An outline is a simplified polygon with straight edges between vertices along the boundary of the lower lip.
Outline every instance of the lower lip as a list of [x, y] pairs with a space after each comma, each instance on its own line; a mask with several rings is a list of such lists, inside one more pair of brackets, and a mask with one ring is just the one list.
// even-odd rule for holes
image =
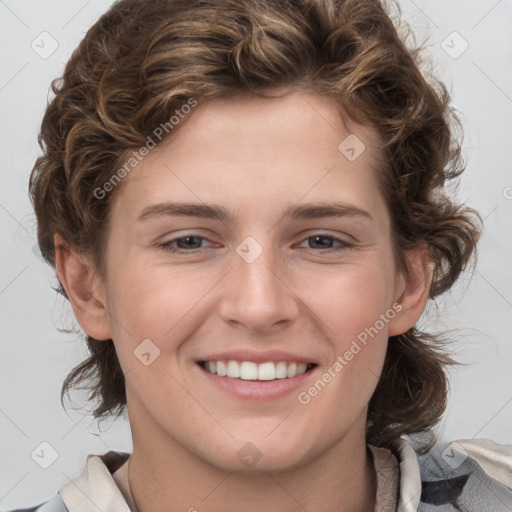
[[316, 366], [303, 374], [292, 378], [278, 379], [270, 381], [263, 381], [245, 380], [237, 378], [222, 377], [211, 373], [196, 364], [197, 368], [209, 381], [213, 385], [237, 398], [261, 400], [278, 399], [300, 389], [304, 389], [305, 383], [312, 375], [319, 366]]

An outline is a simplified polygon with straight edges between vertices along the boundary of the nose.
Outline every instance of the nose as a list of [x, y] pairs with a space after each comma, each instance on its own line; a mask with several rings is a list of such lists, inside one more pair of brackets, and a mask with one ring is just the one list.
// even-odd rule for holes
[[224, 288], [219, 307], [219, 314], [224, 321], [232, 325], [242, 327], [254, 333], [263, 333], [281, 329], [294, 321], [299, 316], [299, 300], [294, 292], [289, 273], [285, 270], [284, 262], [277, 259], [269, 244], [253, 262], [246, 261], [236, 253], [233, 256], [233, 268], [229, 274], [227, 283]]

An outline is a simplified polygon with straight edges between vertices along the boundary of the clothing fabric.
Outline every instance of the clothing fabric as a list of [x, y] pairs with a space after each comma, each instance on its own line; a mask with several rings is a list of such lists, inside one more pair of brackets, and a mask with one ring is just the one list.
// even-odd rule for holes
[[[461, 440], [439, 444], [425, 453], [420, 453], [420, 443], [413, 437], [403, 437], [395, 442], [390, 450], [368, 445], [375, 469], [377, 488], [375, 512], [512, 512], [512, 446], [500, 445], [486, 439]], [[52, 499], [38, 506], [13, 512], [98, 512], [137, 512], [131, 496], [127, 474], [128, 453], [111, 451], [103, 455], [88, 455], [85, 468], [78, 477], [64, 485]]]

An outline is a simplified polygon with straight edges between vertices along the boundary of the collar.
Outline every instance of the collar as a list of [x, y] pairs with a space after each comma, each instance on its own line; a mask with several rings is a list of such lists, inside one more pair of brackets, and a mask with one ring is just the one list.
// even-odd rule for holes
[[[377, 477], [377, 492], [378, 512], [417, 512], [421, 494], [421, 479], [416, 452], [410, 442], [402, 437], [393, 444], [392, 451], [383, 448], [368, 446], [372, 455]], [[70, 512], [96, 512], [100, 510], [107, 512], [131, 512], [128, 504], [123, 496], [112, 475], [126, 462], [130, 454], [123, 452], [110, 451], [103, 455], [95, 455], [91, 454], [87, 456], [86, 465], [79, 476], [65, 484], [58, 492]]]
[[70, 512], [97, 512], [101, 510], [105, 512], [130, 512], [130, 509], [111, 475], [128, 459], [129, 453], [110, 451], [103, 455], [88, 455], [85, 466], [80, 475], [63, 486], [58, 492]]

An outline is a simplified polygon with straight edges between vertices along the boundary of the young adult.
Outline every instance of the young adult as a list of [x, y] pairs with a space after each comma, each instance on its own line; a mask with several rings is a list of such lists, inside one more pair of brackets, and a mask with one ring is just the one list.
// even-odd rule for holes
[[511, 510], [511, 449], [482, 439], [434, 446], [431, 431], [446, 408], [446, 366], [453, 363], [439, 339], [415, 327], [428, 301], [449, 289], [469, 262], [478, 240], [478, 214], [447, 196], [443, 187], [463, 169], [446, 90], [427, 81], [378, 0], [224, 1], [120, 0], [89, 30], [53, 89], [55, 96], [46, 111], [40, 136], [44, 155], [36, 161], [30, 184], [42, 254], [57, 270], [62, 293], [69, 299], [91, 353], [67, 378], [62, 392], [83, 384], [91, 386], [96, 418], [128, 412], [134, 452], [90, 455], [82, 474], [59, 489], [55, 498], [35, 510], [167, 511], [392, 511]]

